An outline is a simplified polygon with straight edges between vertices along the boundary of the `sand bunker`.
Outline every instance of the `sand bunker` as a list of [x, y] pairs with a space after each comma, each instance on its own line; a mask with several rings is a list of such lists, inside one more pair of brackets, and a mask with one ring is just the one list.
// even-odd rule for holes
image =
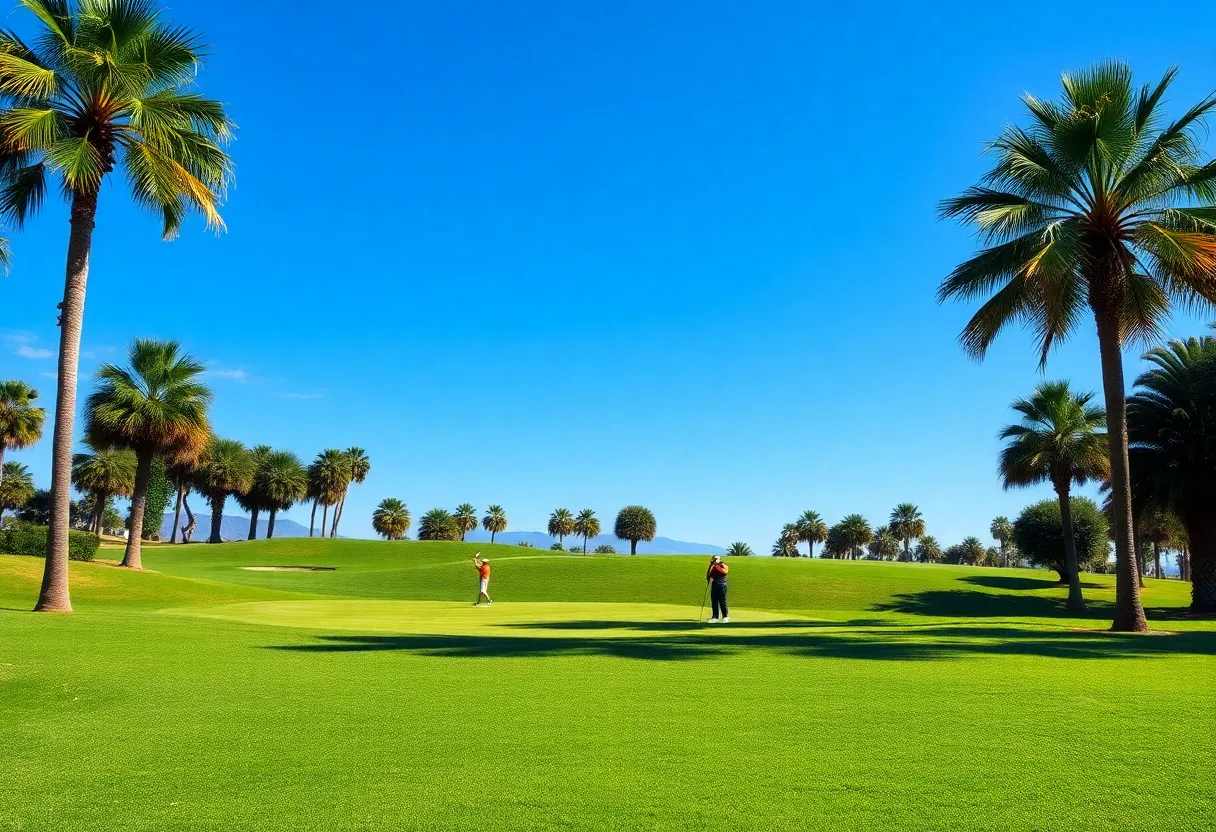
[[311, 572], [334, 571], [337, 567], [319, 566], [242, 566], [241, 569], [252, 571], [291, 572]]

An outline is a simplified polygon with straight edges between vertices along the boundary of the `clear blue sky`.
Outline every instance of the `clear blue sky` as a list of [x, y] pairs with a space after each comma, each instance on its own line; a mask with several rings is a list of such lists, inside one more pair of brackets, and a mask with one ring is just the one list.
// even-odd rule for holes
[[[741, 539], [766, 552], [782, 523], [813, 507], [831, 523], [856, 510], [879, 524], [898, 501], [916, 501], [943, 546], [975, 533], [1047, 492], [1003, 493], [994, 474], [998, 429], [1009, 420], [1008, 402], [1041, 379], [1029, 337], [1010, 333], [981, 366], [964, 358], [954, 339], [971, 309], [935, 305], [935, 285], [974, 245], [966, 230], [934, 220], [934, 203], [972, 183], [985, 168], [982, 144], [1020, 114], [1019, 94], [1057, 95], [1059, 72], [1111, 56], [1127, 59], [1146, 81], [1179, 62], [1172, 113], [1216, 87], [1213, 10], [1200, 4], [1181, 16], [1145, 14], [1143, 4], [1007, 6], [991, 4], [819, 8], [799, 2], [608, 2], [380, 4], [212, 2], [174, 4], [169, 16], [203, 30], [214, 45], [200, 88], [226, 102], [240, 127], [226, 236], [211, 236], [195, 221], [175, 243], [160, 242], [157, 221], [134, 210], [115, 179], [103, 194], [86, 309], [82, 399], [93, 370], [138, 335], [177, 339], [212, 367], [215, 429], [224, 436], [291, 449], [307, 460], [324, 447], [365, 446], [374, 466], [366, 483], [352, 490], [343, 531], [370, 537], [370, 511], [383, 496], [402, 497], [417, 516], [432, 506], [504, 504], [513, 529], [540, 530], [553, 507], [596, 508], [607, 527], [622, 504], [641, 502], [656, 511], [660, 535], [719, 544]], [[68, 225], [57, 203], [13, 241], [16, 265], [4, 283], [0, 376], [27, 378], [53, 395], [54, 347]], [[1089, 328], [1053, 355], [1047, 373], [1097, 390], [1097, 351]], [[49, 481], [49, 438], [16, 457]], [[1177, 318], [1172, 334], [1198, 333], [1200, 319]]]

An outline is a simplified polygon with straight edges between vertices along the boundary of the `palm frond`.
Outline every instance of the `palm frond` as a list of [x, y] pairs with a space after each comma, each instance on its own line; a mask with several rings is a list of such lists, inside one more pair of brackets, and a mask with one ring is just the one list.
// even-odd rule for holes
[[8, 175], [0, 184], [0, 216], [9, 224], [18, 229], [22, 229], [28, 219], [39, 211], [45, 199], [47, 186], [45, 165], [41, 163], [28, 166]]
[[99, 151], [86, 137], [69, 137], [61, 140], [46, 152], [47, 164], [62, 175], [65, 190], [73, 192], [94, 192], [99, 188], [104, 171], [103, 164]]

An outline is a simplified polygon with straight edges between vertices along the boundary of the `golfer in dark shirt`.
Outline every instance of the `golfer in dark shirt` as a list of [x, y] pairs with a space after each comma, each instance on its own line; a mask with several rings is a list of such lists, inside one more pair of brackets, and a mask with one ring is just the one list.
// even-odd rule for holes
[[712, 617], [707, 621], [711, 623], [729, 623], [729, 615], [727, 603], [727, 578], [728, 568], [720, 556], [714, 556], [711, 560], [706, 576], [706, 580], [710, 585], [710, 592], [712, 604]]

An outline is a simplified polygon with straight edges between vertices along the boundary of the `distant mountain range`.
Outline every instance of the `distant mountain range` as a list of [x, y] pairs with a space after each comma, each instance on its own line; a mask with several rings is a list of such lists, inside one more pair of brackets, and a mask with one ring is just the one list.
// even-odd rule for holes
[[[682, 541], [657, 536], [652, 542], [639, 541], [637, 549], [638, 554], [725, 554], [725, 548], [712, 545]], [[513, 545], [523, 542], [529, 543], [537, 549], [547, 549], [558, 540], [542, 532], [515, 532], [509, 531], [495, 535], [495, 542]], [[628, 553], [630, 549], [629, 540], [622, 541], [611, 535], [603, 534], [589, 539], [588, 550], [592, 551], [599, 545], [612, 545], [618, 552]], [[481, 529], [468, 533], [465, 540], [473, 542], [489, 542], [490, 534]], [[566, 536], [564, 543], [567, 549], [576, 546], [581, 550], [583, 539]]]
[[[221, 526], [221, 537], [226, 541], [244, 540], [248, 539], [249, 517], [223, 515]], [[309, 528], [278, 515], [275, 522], [275, 537], [307, 537]], [[210, 535], [211, 521], [210, 511], [196, 512], [195, 516], [198, 524], [193, 536], [194, 542], [205, 542]], [[165, 513], [160, 532], [161, 540], [170, 540], [174, 517], [173, 513]], [[263, 514], [259, 517], [258, 528], [258, 539], [265, 539], [269, 516]], [[182, 526], [187, 522], [184, 511], [181, 517]]]

